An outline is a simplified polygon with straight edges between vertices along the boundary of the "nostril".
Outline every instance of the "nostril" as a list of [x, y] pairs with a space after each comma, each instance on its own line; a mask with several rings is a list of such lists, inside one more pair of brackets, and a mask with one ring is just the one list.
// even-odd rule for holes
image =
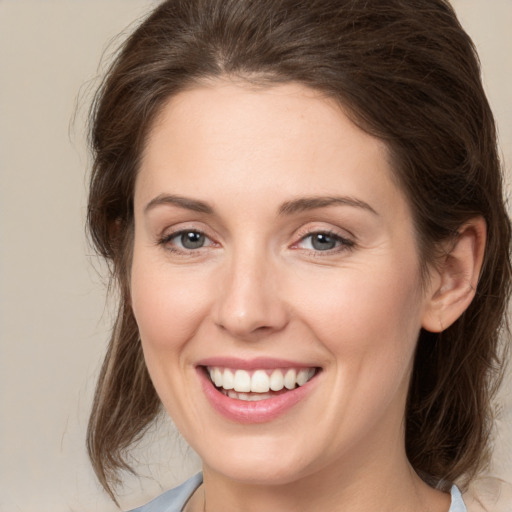
[[254, 332], [264, 333], [268, 333], [272, 331], [273, 329], [269, 326], [260, 326], [255, 329]]
[[258, 340], [272, 335], [280, 331], [283, 327], [279, 326], [274, 327], [269, 325], [256, 325], [256, 327], [244, 325], [240, 323], [236, 324], [232, 323], [232, 324], [217, 323], [217, 327], [222, 331], [230, 335], [235, 338], [249, 341], [254, 340]]

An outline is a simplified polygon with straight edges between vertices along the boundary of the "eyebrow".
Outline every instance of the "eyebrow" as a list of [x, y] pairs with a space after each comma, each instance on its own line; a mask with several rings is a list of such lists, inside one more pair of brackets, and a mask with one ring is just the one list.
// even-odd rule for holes
[[[290, 215], [313, 209], [339, 205], [361, 208], [370, 212], [378, 217], [378, 214], [368, 203], [354, 198], [343, 196], [313, 196], [309, 197], [304, 197], [289, 201], [282, 204], [278, 211], [279, 215]], [[165, 194], [161, 194], [149, 202], [145, 207], [144, 211], [145, 213], [154, 208], [161, 205], [171, 205], [201, 213], [210, 214], [214, 213], [213, 208], [207, 203], [203, 201], [177, 195]]]
[[144, 212], [146, 213], [150, 210], [160, 205], [172, 205], [197, 212], [208, 214], [213, 214], [213, 208], [206, 202], [185, 197], [177, 195], [161, 194], [150, 201], [145, 207]]
[[343, 196], [313, 196], [300, 198], [283, 203], [279, 210], [279, 215], [289, 215], [313, 209], [339, 205], [361, 208], [370, 212], [375, 215], [379, 215], [368, 203], [354, 198]]

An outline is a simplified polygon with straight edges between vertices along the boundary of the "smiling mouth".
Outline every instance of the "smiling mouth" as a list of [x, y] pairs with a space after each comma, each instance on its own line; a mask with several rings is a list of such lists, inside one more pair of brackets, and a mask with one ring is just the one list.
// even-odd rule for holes
[[262, 369], [258, 369], [251, 371], [236, 369], [225, 368], [214, 366], [205, 367], [206, 372], [216, 389], [227, 397], [244, 401], [256, 401], [265, 400], [288, 392], [304, 385], [308, 382], [318, 373], [319, 369], [314, 367], [306, 368]]

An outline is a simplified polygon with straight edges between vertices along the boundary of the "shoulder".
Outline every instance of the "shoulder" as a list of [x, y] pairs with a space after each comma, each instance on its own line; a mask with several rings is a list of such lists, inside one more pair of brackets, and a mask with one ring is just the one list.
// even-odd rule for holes
[[198, 473], [180, 485], [162, 494], [147, 504], [132, 510], [131, 512], [180, 512], [193, 493], [202, 483], [202, 473]]
[[467, 509], [465, 505], [460, 491], [457, 486], [453, 485], [451, 489], [451, 504], [449, 512], [467, 512]]

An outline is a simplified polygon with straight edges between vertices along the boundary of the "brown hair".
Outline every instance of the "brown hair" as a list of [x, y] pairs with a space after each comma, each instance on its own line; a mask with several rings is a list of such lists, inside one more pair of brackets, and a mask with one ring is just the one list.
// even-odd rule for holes
[[421, 331], [406, 411], [406, 450], [412, 465], [429, 483], [443, 487], [464, 475], [468, 481], [484, 463], [492, 419], [491, 402], [503, 364], [498, 336], [507, 329], [503, 318], [510, 292], [511, 272], [510, 252], [511, 230], [503, 199], [501, 170], [497, 152], [494, 120], [481, 84], [478, 58], [470, 38], [461, 27], [451, 6], [445, 0], [389, 0], [380, 3], [363, 0], [170, 0], [161, 4], [124, 43], [96, 96], [91, 115], [91, 144], [94, 157], [89, 199], [88, 226], [98, 252], [111, 263], [112, 278], [120, 287], [119, 311], [97, 387], [88, 432], [88, 451], [98, 478], [112, 497], [119, 470], [130, 470], [126, 457], [127, 449], [140, 437], [160, 412], [160, 403], [145, 367], [136, 324], [130, 307], [129, 286], [133, 230], [133, 191], [139, 163], [152, 122], [168, 98], [204, 79], [229, 76], [265, 84], [298, 82], [337, 99], [361, 128], [386, 142], [393, 158], [397, 178], [412, 206], [423, 266], [433, 262], [438, 243], [456, 235], [461, 225], [474, 216], [484, 216], [488, 230], [485, 258], [475, 299], [459, 320], [440, 335]]

